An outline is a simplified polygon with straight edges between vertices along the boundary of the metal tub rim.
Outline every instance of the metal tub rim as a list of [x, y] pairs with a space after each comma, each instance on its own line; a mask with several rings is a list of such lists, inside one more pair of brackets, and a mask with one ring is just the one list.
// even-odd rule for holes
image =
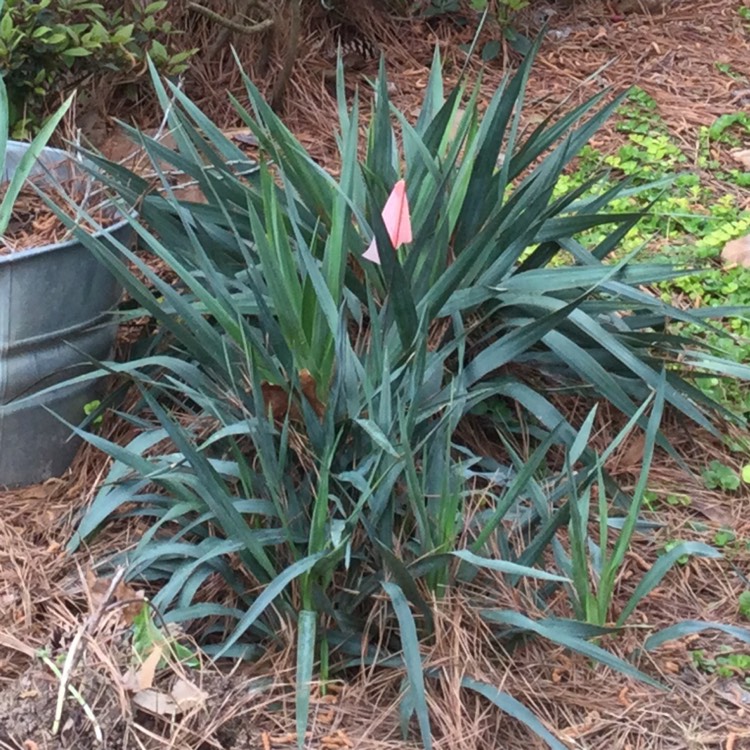
[[[68, 240], [25, 248], [5, 255], [0, 255], [0, 266], [9, 264], [30, 257], [63, 250], [81, 243], [81, 241], [73, 235]], [[131, 217], [125, 216], [124, 218], [95, 232], [87, 232], [94, 240], [103, 236], [114, 234], [131, 224]], [[40, 161], [45, 157], [59, 157], [67, 161], [76, 161], [71, 153], [62, 149], [45, 147], [40, 157]], [[8, 140], [7, 147], [19, 147], [28, 148], [29, 144], [24, 142]], [[122, 213], [119, 209], [115, 209], [118, 213]]]

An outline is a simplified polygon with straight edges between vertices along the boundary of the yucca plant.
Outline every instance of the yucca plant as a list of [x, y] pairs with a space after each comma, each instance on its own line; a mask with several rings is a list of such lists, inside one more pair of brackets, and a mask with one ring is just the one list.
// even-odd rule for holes
[[[100, 158], [95, 161], [125, 205], [137, 201], [141, 218], [132, 220], [142, 246], [178, 279], [166, 282], [149, 264], [149, 258], [122, 245], [116, 252], [83, 232], [79, 236], [111, 269], [158, 328], [148, 355], [133, 362], [104, 364], [101, 372], [126, 374], [143, 396], [129, 418], [141, 432], [127, 447], [83, 433], [116, 460], [108, 478], [82, 519], [72, 550], [114, 516], [144, 517], [150, 526], [128, 558], [130, 575], [160, 582], [154, 601], [167, 620], [207, 624], [198, 631], [209, 654], [249, 657], [279, 632], [278, 618], [296, 621], [298, 637], [298, 727], [303, 738], [315, 663], [324, 679], [340, 666], [372, 661], [406, 669], [405, 718], [416, 715], [425, 748], [431, 744], [424, 678], [439, 679], [441, 673], [423, 669], [419, 642], [431, 636], [432, 606], [451, 585], [478, 575], [501, 575], [509, 585], [536, 578], [554, 587], [567, 580], [541, 566], [555, 532], [572, 520], [569, 497], [580, 497], [601, 472], [601, 462], [544, 393], [561, 384], [614, 405], [635, 424], [647, 425], [642, 404], [653, 391], [696, 424], [711, 427], [699, 405], [717, 408], [683, 377], [677, 360], [722, 366], [657, 327], [669, 318], [696, 320], [641, 290], [643, 285], [674, 277], [680, 271], [663, 265], [604, 262], [639, 216], [606, 214], [608, 200], [631, 189], [624, 183], [602, 196], [588, 197], [586, 187], [557, 199], [552, 192], [564, 168], [618, 104], [601, 105], [601, 96], [520, 136], [521, 107], [533, 55], [496, 93], [480, 118], [477, 92], [458, 87], [446, 97], [437, 54], [420, 116], [414, 124], [389, 104], [385, 72], [379, 73], [364, 160], [358, 160], [360, 112], [339, 87], [341, 173], [336, 180], [313, 161], [247, 80], [253, 114], [233, 103], [259, 142], [265, 158], [256, 166], [182, 93], [155, 80], [177, 146], [174, 152], [132, 130], [156, 165], [167, 163], [197, 182], [207, 203], [181, 203], [165, 181], [163, 194], [151, 193], [148, 181]], [[486, 618], [503, 632], [531, 631], [645, 680], [635, 669], [587, 640], [603, 629], [493, 610]], [[469, 448], [460, 430], [467, 413], [490, 398], [517, 402], [522, 422], [496, 425], [509, 457], [507, 467]], [[380, 212], [392, 187], [403, 176], [411, 209], [412, 242], [396, 249]], [[556, 749], [564, 747], [524, 706], [501, 690], [467, 675], [463, 683], [518, 718]], [[385, 650], [363, 645], [369, 613], [385, 593], [393, 606]], [[540, 478], [549, 451], [558, 444], [575, 453], [578, 470]], [[606, 240], [588, 250], [575, 241], [575, 234], [605, 223], [613, 227]], [[220, 603], [201, 600], [201, 586], [219, 577], [232, 595]], [[514, 433], [524, 427], [536, 441], [530, 457], [516, 454]], [[568, 267], [548, 267], [563, 247], [576, 261]], [[381, 266], [361, 258], [373, 236]]]
[[[722, 554], [704, 543], [686, 541], [679, 544], [658, 560], [642, 578], [626, 603], [617, 614], [612, 612], [616, 588], [628, 550], [641, 522], [640, 513], [654, 456], [655, 444], [663, 409], [663, 389], [659, 389], [645, 434], [642, 464], [638, 481], [625, 511], [619, 510], [610, 501], [603, 467], [607, 460], [630, 433], [640, 413], [645, 411], [652, 399], [648, 400], [597, 460], [597, 482], [589, 484], [580, 495], [575, 482], [569, 482], [571, 518], [568, 524], [570, 555], [566, 553], [559, 539], [554, 539], [552, 543], [558, 567], [570, 579], [566, 587], [570, 590], [576, 619], [598, 626], [605, 626], [613, 622], [618, 627], [622, 627], [643, 598], [649, 595], [678, 561], [693, 556], [719, 558]], [[573, 465], [590, 438], [596, 412], [595, 406], [584, 422], [567, 457], [566, 470], [570, 479], [573, 475]], [[596, 491], [595, 510], [592, 506], [592, 490]]]

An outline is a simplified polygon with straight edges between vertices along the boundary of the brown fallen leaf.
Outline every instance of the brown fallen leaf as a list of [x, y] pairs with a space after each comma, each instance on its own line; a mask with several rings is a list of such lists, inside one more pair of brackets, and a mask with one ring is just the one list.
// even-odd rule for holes
[[[267, 413], [271, 415], [276, 422], [283, 422], [288, 412], [290, 421], [302, 422], [302, 412], [298, 403], [292, 396], [288, 390], [280, 385], [263, 382], [260, 386]], [[303, 369], [298, 372], [302, 393], [320, 419], [325, 415], [325, 404], [317, 397], [317, 384], [309, 370]]]
[[314, 410], [317, 416], [322, 419], [325, 413], [325, 405], [318, 399], [317, 392], [317, 384], [308, 369], [302, 369], [299, 373], [300, 384], [303, 394]]
[[6, 633], [0, 632], [0, 647], [2, 647], [22, 653], [33, 658], [36, 656], [36, 649], [26, 644], [15, 637]]
[[132, 700], [137, 707], [149, 713], [159, 716], [174, 716], [180, 712], [179, 708], [172, 696], [162, 691], [152, 688], [139, 691], [133, 695]]
[[85, 572], [85, 585], [91, 614], [99, 612], [109, 605], [115, 603], [123, 603], [123, 607], [119, 608], [120, 615], [125, 625], [130, 626], [143, 607], [144, 592], [137, 592], [123, 580], [118, 581], [116, 587], [111, 592], [112, 578], [97, 577], [92, 569], [87, 568]]
[[222, 131], [222, 134], [229, 139], [244, 145], [255, 147], [260, 145], [257, 137], [250, 132], [247, 128], [230, 128]]
[[619, 451], [617, 457], [617, 468], [621, 471], [632, 471], [640, 469], [642, 463], [645, 446], [645, 433], [639, 432], [635, 437], [631, 437]]
[[138, 669], [137, 674], [138, 690], [143, 691], [153, 687], [156, 672], [163, 655], [163, 648], [156, 644]]
[[750, 149], [739, 149], [731, 152], [732, 158], [740, 164], [741, 164], [745, 171], [750, 171]]
[[108, 603], [106, 600], [110, 587], [111, 579], [97, 577], [96, 573], [90, 567], [85, 569], [85, 581], [89, 603], [90, 612], [94, 612], [103, 608]]
[[171, 689], [170, 694], [181, 712], [185, 713], [196, 708], [200, 708], [206, 704], [209, 694], [190, 681], [179, 678]]
[[722, 508], [713, 498], [702, 499], [699, 497], [693, 497], [691, 504], [691, 510], [696, 511], [720, 527], [730, 527], [733, 523], [733, 516], [726, 508]]
[[136, 693], [139, 689], [138, 676], [135, 669], [133, 667], [129, 667], [125, 673], [121, 677], [121, 683], [123, 688], [129, 692]]
[[679, 674], [681, 670], [680, 664], [676, 662], [672, 661], [666, 661], [663, 666], [665, 671], [672, 674]]
[[291, 421], [301, 421], [301, 413], [299, 407], [292, 401], [289, 393], [281, 386], [264, 382], [261, 385], [261, 392], [266, 408], [266, 413], [270, 413], [275, 422], [283, 422], [288, 413]]
[[743, 237], [727, 242], [721, 253], [721, 257], [725, 265], [730, 266], [737, 266], [750, 267], [750, 234]]

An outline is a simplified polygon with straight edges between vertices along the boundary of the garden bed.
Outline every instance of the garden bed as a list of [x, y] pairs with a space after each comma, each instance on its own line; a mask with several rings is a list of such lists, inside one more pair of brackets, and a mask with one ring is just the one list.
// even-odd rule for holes
[[[702, 4], [679, 3], [653, 20], [635, 11], [617, 23], [593, 0], [555, 18], [551, 28], [571, 31], [564, 39], [545, 43], [532, 78], [528, 123], [538, 121], [568, 95], [578, 102], [607, 84], [639, 86], [642, 91], [592, 144], [592, 162], [614, 157], [617, 171], [631, 158], [634, 170], [667, 171], [663, 167], [697, 167], [698, 181], [666, 196], [674, 201], [633, 242], [649, 241], [653, 253], [683, 253], [687, 263], [705, 257], [720, 277], [710, 297], [694, 281], [662, 292], [685, 297], [685, 304], [734, 303], [737, 292], [720, 290], [729, 277], [717, 259], [724, 242], [750, 230], [750, 206], [746, 186], [738, 185], [727, 156], [736, 143], [714, 139], [706, 156], [719, 164], [699, 162], [702, 132], [723, 116], [741, 112], [748, 81], [741, 79], [750, 51], [747, 22], [738, 13], [738, 0]], [[477, 696], [459, 691], [458, 680], [465, 670], [488, 677], [524, 702], [573, 748], [599, 748], [740, 750], [750, 746], [750, 671], [722, 655], [727, 647], [740, 656], [750, 651], [723, 635], [694, 634], [639, 659], [639, 667], [672, 688], [670, 693], [635, 683], [542, 641], [514, 650], [511, 670], [497, 672], [504, 659], [482, 635], [484, 627], [461, 596], [452, 595], [437, 609], [435, 646], [424, 653], [425, 666], [442, 669], [448, 677], [431, 694], [437, 748], [543, 747], [542, 743]], [[66, 478], [12, 493], [1, 493], [0, 540], [0, 673], [8, 688], [0, 693], [0, 741], [25, 748], [93, 746], [85, 714], [67, 702], [73, 721], [56, 741], [49, 734], [56, 683], [31, 655], [39, 647], [58, 659], [93, 608], [90, 586], [81, 570], [137, 537], [137, 526], [110, 526], [91, 549], [69, 558], [62, 548], [71, 535], [76, 514], [89, 500], [107, 470], [102, 456], [88, 445]], [[726, 559], [692, 561], [677, 566], [637, 610], [631, 631], [609, 645], [619, 656], [630, 657], [641, 640], [640, 631], [681, 621], [705, 619], [748, 628], [750, 622], [739, 598], [747, 590], [750, 561], [750, 485], [737, 479], [750, 458], [744, 435], [731, 432], [722, 443], [674, 422], [665, 429], [693, 473], [688, 475], [662, 453], [650, 477], [650, 518], [664, 525], [655, 536], [637, 540], [628, 556], [617, 597], [624, 602], [638, 577], [677, 539], [700, 539], [723, 549]], [[155, 748], [168, 736], [180, 747], [237, 750], [294, 746], [294, 633], [288, 633], [288, 646], [221, 683], [207, 667], [196, 680], [213, 698], [174, 720], [133, 711], [121, 690], [127, 661], [115, 630], [85, 641], [75, 679], [115, 747], [139, 746], [129, 733]], [[324, 750], [417, 747], [401, 740], [396, 705], [402, 677], [362, 670], [344, 687], [332, 685], [326, 696], [314, 692], [308, 747]], [[431, 42], [443, 43], [449, 71], [461, 68], [458, 47], [468, 32], [445, 24], [432, 25], [384, 29], [386, 55], [398, 90], [395, 99], [404, 112], [425, 84]], [[287, 107], [289, 124], [322, 164], [337, 172], [330, 124], [337, 110], [326, 87], [307, 77], [301, 64]], [[627, 488], [633, 484], [641, 462], [637, 441], [616, 453], [608, 467]], [[133, 429], [108, 414], [99, 433], [123, 444]], [[731, 389], [719, 392], [737, 411], [747, 411], [746, 391]], [[596, 431], [603, 446], [617, 432], [612, 421], [601, 415]], [[570, 400], [560, 404], [571, 420], [585, 417], [587, 405]], [[512, 604], [513, 593], [496, 580], [493, 605]], [[501, 60], [491, 65], [483, 85], [492, 92], [501, 72]], [[256, 693], [258, 678], [271, 678], [274, 687]], [[180, 668], [162, 670], [160, 680], [173, 681]], [[738, 337], [736, 356], [740, 362], [749, 343]], [[743, 270], [732, 270], [740, 290]], [[637, 144], [632, 134], [653, 139]], [[40, 720], [30, 729], [28, 713]], [[403, 44], [406, 37], [427, 42]]]

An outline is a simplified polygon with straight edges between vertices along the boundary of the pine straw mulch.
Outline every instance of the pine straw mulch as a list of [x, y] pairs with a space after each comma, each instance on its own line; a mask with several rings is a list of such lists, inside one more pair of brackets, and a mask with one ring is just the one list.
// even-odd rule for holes
[[[469, 603], [491, 590], [494, 598], [484, 606], [515, 606], [514, 594], [497, 582], [483, 590], [451, 595], [437, 610], [438, 637], [424, 649], [428, 664], [442, 669], [446, 679], [428, 683], [437, 748], [542, 747], [539, 742], [480, 698], [458, 688], [462, 675], [484, 678], [523, 701], [574, 748], [604, 749], [750, 748], [750, 696], [740, 682], [703, 674], [692, 666], [688, 650], [700, 648], [713, 655], [728, 639], [710, 634], [684, 639], [638, 659], [639, 666], [671, 687], [666, 693], [635, 683], [542, 641], [530, 641], [507, 658], [496, 650]], [[34, 649], [60, 647], [88, 616], [85, 571], [111, 551], [135, 543], [137, 530], [126, 526], [107, 528], [91, 549], [71, 557], [63, 549], [73, 530], [75, 518], [105, 474], [107, 464], [91, 447], [84, 447], [67, 476], [35, 487], [0, 494], [0, 733], [0, 747], [95, 747], [88, 722], [74, 703], [67, 705], [61, 742], [50, 738], [57, 683], [33, 657]], [[607, 84], [619, 89], [637, 83], [655, 98], [669, 130], [689, 151], [695, 147], [698, 127], [748, 105], [746, 83], [729, 79], [713, 65], [720, 61], [745, 71], [750, 46], [734, 0], [698, 3], [676, 2], [658, 18], [635, 13], [614, 24], [604, 4], [591, 0], [553, 19], [552, 28], [570, 28], [569, 37], [544, 44], [530, 83], [529, 122], [537, 121], [567, 97], [575, 104]], [[258, 748], [293, 746], [293, 635], [291, 627], [281, 640], [289, 645], [227, 676], [208, 666], [200, 673], [201, 686], [212, 698], [188, 716], [165, 722], [134, 711], [118, 681], [125, 667], [122, 646], [105, 630], [86, 639], [74, 678], [109, 737], [105, 747]], [[622, 602], [667, 539], [710, 539], [716, 529], [731, 528], [740, 540], [749, 538], [747, 493], [708, 492], [697, 475], [711, 458], [731, 463], [724, 446], [674, 424], [668, 431], [696, 474], [687, 475], [661, 456], [650, 482], [660, 493], [679, 492], [692, 498], [688, 508], [659, 507], [658, 517], [666, 527], [652, 538], [638, 538], [629, 557], [618, 600]], [[709, 619], [740, 625], [736, 600], [750, 563], [746, 549], [740, 547], [724, 561], [698, 560], [676, 568], [636, 612], [626, 633], [607, 647], [628, 657], [651, 629], [685, 619]], [[309, 748], [396, 748], [417, 746], [401, 741], [396, 703], [403, 674], [362, 670], [314, 702]], [[366, 27], [387, 54], [395, 103], [408, 113], [416, 113], [434, 44], [440, 43], [449, 81], [464, 64], [456, 45], [469, 41], [470, 31], [446, 23], [406, 22], [391, 26], [376, 16]], [[335, 172], [335, 143], [331, 123], [337, 115], [318, 32], [309, 28], [286, 101], [285, 121], [320, 162]], [[205, 65], [197, 64], [187, 92], [225, 127], [239, 124], [226, 106], [225, 90], [240, 94], [239, 76], [228, 52], [223, 51]], [[613, 459], [612, 469], [626, 486], [634, 480], [640, 457], [636, 439]], [[484, 85], [489, 93], [515, 56], [509, 50], [485, 72]], [[609, 125], [594, 142], [602, 150], [615, 149], [622, 137]], [[125, 426], [107, 421], [103, 433], [122, 442], [127, 436]], [[251, 43], [237, 47], [249, 70], [256, 51]], [[197, 21], [193, 40], [210, 41], [211, 30]], [[615, 431], [603, 416], [598, 435], [603, 444]], [[279, 67], [271, 55], [266, 89]], [[260, 691], [256, 680], [270, 677], [272, 685]], [[361, 74], [351, 73], [349, 84], [362, 83]], [[158, 679], [170, 680], [169, 668]]]
[[[737, 11], [743, 0], [708, 0], [699, 4], [682, 0], [665, 0], [661, 13], [629, 12], [614, 20], [609, 3], [598, 0], [579, 0], [566, 10], [563, 3], [552, 0], [547, 4], [556, 11], [550, 22], [550, 36], [543, 45], [530, 80], [526, 113], [528, 122], [536, 122], [566, 101], [569, 108], [609, 86], [619, 92], [637, 84], [656, 100], [665, 124], [687, 154], [697, 154], [698, 127], [708, 125], [723, 114], [746, 110], [750, 104], [750, 82], [741, 76], [731, 78], [716, 67], [720, 63], [744, 74], [750, 54], [750, 30]], [[434, 49], [440, 47], [447, 84], [455, 83], [466, 58], [459, 45], [470, 43], [474, 32], [470, 24], [462, 27], [445, 20], [391, 20], [376, 11], [376, 3], [349, 4], [358, 10], [350, 21], [364, 37], [378, 46], [386, 57], [393, 103], [407, 114], [417, 115]], [[311, 12], [284, 103], [283, 120], [318, 161], [333, 172], [337, 170], [335, 132], [331, 124], [337, 122], [337, 105], [330, 74], [336, 63], [330, 56], [331, 43], [322, 36], [320, 20]], [[242, 124], [228, 100], [229, 91], [247, 106], [241, 75], [228, 44], [209, 59], [196, 58], [185, 84], [186, 93], [222, 127], [236, 127]], [[281, 67], [288, 24], [281, 24], [271, 53], [261, 70], [258, 38], [234, 35], [230, 40], [244, 69], [265, 96], [270, 94]], [[505, 72], [518, 64], [519, 57], [503, 43], [501, 54], [483, 69], [484, 101], [495, 90]], [[210, 50], [218, 31], [206, 18], [192, 17], [189, 44]], [[371, 93], [366, 81], [377, 73], [377, 61], [347, 74], [348, 91], [357, 87], [365, 98]], [[606, 153], [620, 145], [623, 138], [610, 121], [592, 143]], [[139, 123], [157, 124], [159, 118], [146, 98], [139, 107], [132, 108]], [[110, 114], [127, 117], [113, 101]], [[480, 71], [478, 60], [469, 66], [474, 75]], [[749, 206], [750, 197], [743, 193], [739, 198]], [[488, 28], [484, 40], [497, 32]], [[313, 10], [319, 3], [307, 3]]]
[[[676, 567], [634, 613], [625, 632], [605, 645], [669, 687], [666, 692], [632, 681], [539, 639], [518, 646], [510, 656], [502, 651], [476, 613], [478, 607], [521, 609], [537, 617], [528, 597], [487, 576], [479, 583], [452, 593], [436, 607], [436, 637], [423, 648], [427, 666], [441, 671], [442, 679], [427, 682], [436, 748], [543, 748], [543, 744], [478, 696], [459, 687], [464, 675], [496, 685], [526, 704], [571, 748], [652, 750], [690, 748], [739, 750], [750, 746], [750, 691], [738, 680], [707, 675], [693, 666], [689, 651], [702, 648], [708, 657], [737, 642], [711, 632], [672, 642], [652, 654], [635, 653], [649, 632], [684, 619], [707, 619], [741, 626], [736, 597], [745, 588], [739, 575], [750, 567], [750, 552], [741, 545], [724, 560], [698, 560]], [[136, 543], [137, 533], [132, 526], [108, 527], [88, 551], [68, 557], [61, 546], [71, 536], [75, 514], [84, 506], [103, 475], [102, 458], [84, 446], [68, 477], [26, 490], [0, 494], [4, 512], [0, 518], [0, 746], [22, 749], [96, 747], [92, 724], [75, 701], [66, 702], [60, 739], [50, 737], [59, 683], [33, 655], [37, 648], [63, 658], [74, 635], [90, 617], [91, 586], [85, 571], [112, 552]], [[110, 748], [218, 748], [236, 750], [294, 747], [294, 631], [283, 627], [278, 642], [255, 664], [183, 671], [176, 666], [159, 670], [155, 686], [167, 689], [180, 675], [189, 679], [208, 697], [184, 716], [155, 716], [135, 708], [123, 684], [131, 658], [117, 622], [102, 623], [84, 636], [72, 682], [83, 693]], [[354, 669], [324, 695], [314, 694], [308, 747], [322, 750], [418, 747], [401, 739], [397, 703], [403, 674], [398, 670]], [[662, 457], [653, 473], [651, 485], [664, 494], [676, 491], [693, 499], [687, 508], [660, 507], [654, 516], [666, 526], [654, 535], [638, 536], [628, 556], [616, 601], [624, 602], [668, 539], [711, 539], [716, 529], [731, 528], [740, 540], [749, 538], [748, 493], [707, 492], [697, 474], [686, 474]], [[687, 433], [676, 421], [668, 427], [671, 438], [697, 472], [710, 459], [728, 460], [720, 442]], [[629, 445], [610, 464], [624, 486], [631, 486], [639, 467], [638, 450]], [[128, 437], [122, 425], [109, 421], [103, 434], [123, 441]], [[597, 427], [596, 441], [606, 445], [610, 420], [604, 414]], [[563, 595], [554, 606], [555, 615], [571, 616]], [[371, 613], [379, 631], [387, 604]]]
[[[92, 188], [87, 180], [83, 179], [67, 180], [57, 186], [45, 185], [42, 180], [26, 184], [20, 192], [13, 206], [13, 211], [7, 231], [0, 240], [0, 256], [9, 255], [27, 250], [65, 242], [73, 236], [72, 230], [65, 226], [54, 211], [38, 194], [42, 190], [50, 200], [69, 217], [76, 220], [78, 227], [94, 232], [110, 227], [123, 217], [112, 206], [102, 199], [101, 190]], [[8, 183], [0, 186], [0, 201], [3, 199]]]

